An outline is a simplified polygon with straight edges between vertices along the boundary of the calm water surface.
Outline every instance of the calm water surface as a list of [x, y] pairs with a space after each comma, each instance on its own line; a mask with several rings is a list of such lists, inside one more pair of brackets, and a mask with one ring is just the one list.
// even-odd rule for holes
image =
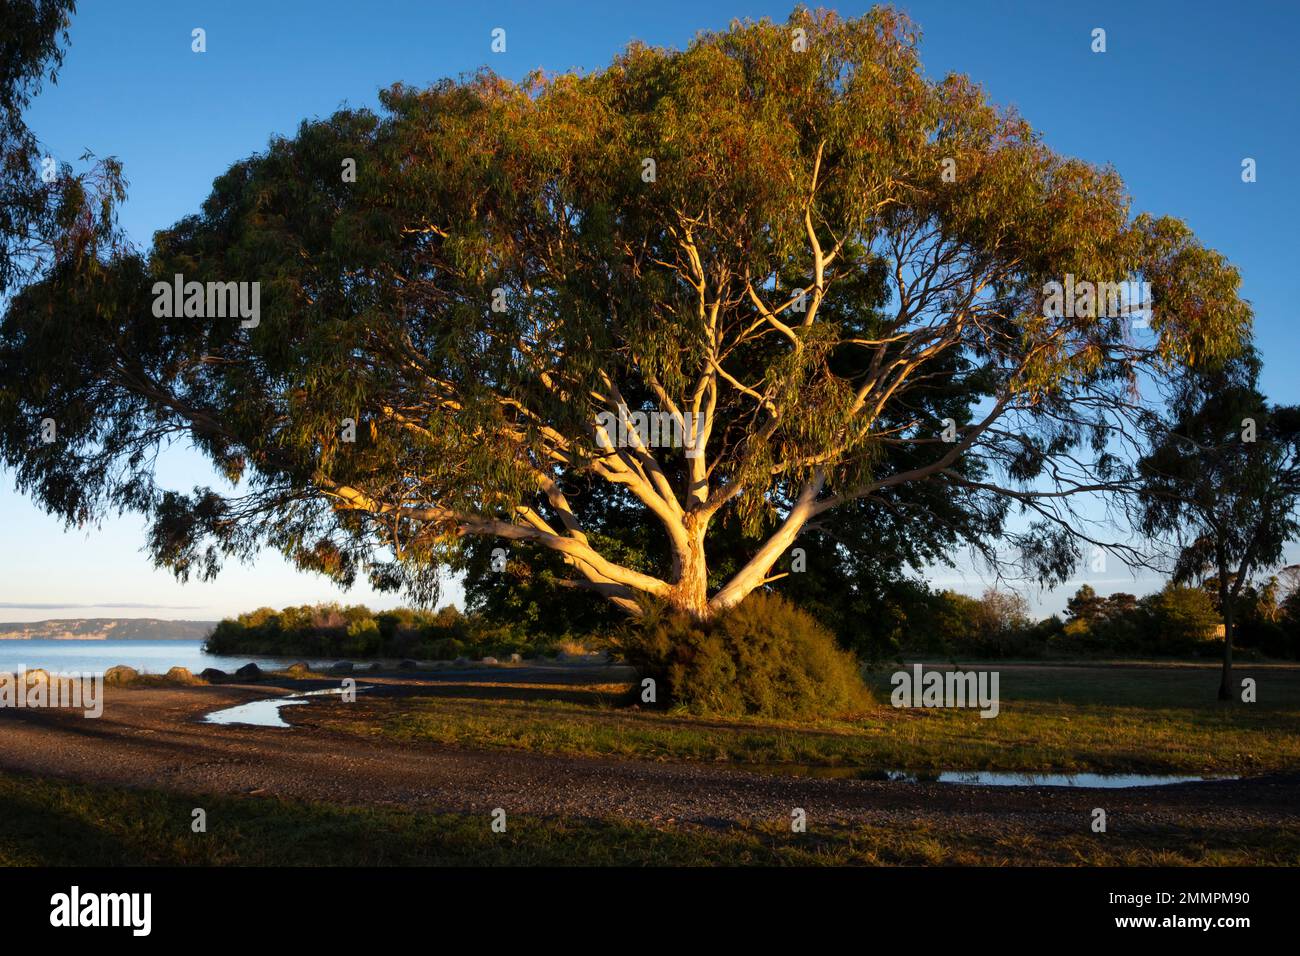
[[27, 639], [23, 640], [0, 640], [0, 672], [13, 672], [27, 668], [42, 668], [52, 672], [63, 671], [102, 673], [106, 668], [119, 664], [130, 666], [143, 673], [164, 673], [173, 666], [186, 667], [196, 674], [209, 666], [230, 672], [253, 661], [265, 669], [282, 667], [302, 658], [280, 658], [256, 656], [229, 657], [204, 654], [200, 640], [73, 640]]
[[1040, 773], [981, 771], [940, 771], [921, 774], [894, 770], [883, 771], [849, 767], [832, 767], [791, 764], [771, 764], [765, 765], [741, 764], [747, 769], [762, 773], [820, 778], [878, 780], [906, 783], [937, 783], [973, 786], [1004, 787], [1131, 788], [1240, 779], [1235, 776], [1217, 776], [1117, 773]]
[[[211, 712], [204, 717], [204, 722], [225, 725], [239, 724], [285, 728], [291, 727], [281, 713], [281, 707], [308, 704], [311, 697], [338, 695], [343, 693], [343, 689], [322, 689], [277, 698], [255, 701]], [[369, 688], [359, 687], [355, 691], [360, 694]]]

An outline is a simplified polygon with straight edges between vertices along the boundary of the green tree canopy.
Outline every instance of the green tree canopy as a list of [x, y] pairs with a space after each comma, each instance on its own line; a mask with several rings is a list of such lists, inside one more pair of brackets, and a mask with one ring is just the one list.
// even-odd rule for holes
[[[1024, 549], [1043, 573], [1061, 575], [1074, 556], [1059, 508], [1071, 492], [1105, 486], [1117, 470], [1109, 445], [1143, 372], [1234, 349], [1250, 325], [1235, 272], [1176, 221], [1133, 215], [1117, 174], [1053, 153], [1016, 114], [994, 108], [966, 77], [925, 78], [914, 27], [883, 7], [853, 20], [798, 9], [786, 24], [741, 23], [675, 51], [634, 45], [602, 71], [509, 81], [490, 74], [382, 94], [383, 111], [342, 110], [230, 168], [198, 213], [157, 234], [147, 257], [120, 252], [56, 269], [13, 302], [0, 331], [0, 455], [41, 505], [75, 523], [120, 507], [150, 514], [154, 557], [181, 574], [214, 573], [225, 556], [248, 556], [267, 543], [344, 582], [365, 570], [378, 585], [426, 593], [469, 535], [521, 542], [558, 553], [573, 580], [634, 613], [648, 597], [706, 617], [771, 581], [793, 542], [843, 508], [906, 509], [944, 497], [996, 525], [1011, 500], [1036, 516]], [[639, 568], [602, 549], [600, 530], [569, 495], [595, 483], [628, 521], [648, 521], [660, 535], [659, 565]], [[176, 276], [200, 283], [259, 282], [257, 324], [155, 308]], [[1086, 300], [1045, 308], [1045, 288], [1075, 278], [1111, 284], [1138, 275], [1152, 284], [1151, 329], [1130, 336], [1129, 317]], [[238, 485], [238, 491], [159, 489], [150, 466], [161, 443], [189, 440]], [[710, 581], [709, 535], [733, 527], [751, 542], [724, 579]], [[59, 442], [41, 443], [39, 422], [57, 421]]]
[[1178, 583], [1213, 581], [1225, 630], [1224, 660], [1219, 697], [1231, 700], [1231, 674], [1235, 607], [1243, 590], [1256, 574], [1281, 565], [1285, 545], [1300, 533], [1296, 511], [1300, 498], [1300, 407], [1270, 405], [1256, 387], [1260, 363], [1252, 349], [1230, 360], [1192, 367], [1178, 380], [1168, 416], [1152, 416], [1146, 421], [1151, 448], [1138, 464], [1141, 483], [1139, 526], [1145, 533], [1169, 537], [1177, 548], [1173, 579]]
[[67, 262], [103, 249], [110, 253], [114, 231], [113, 208], [124, 196], [125, 185], [118, 162], [109, 159], [93, 163], [82, 174], [74, 174], [72, 167], [41, 151], [40, 143], [22, 115], [46, 78], [55, 81], [64, 56], [70, 18], [75, 10], [75, 0], [9, 0], [0, 6], [0, 296], [57, 261]]

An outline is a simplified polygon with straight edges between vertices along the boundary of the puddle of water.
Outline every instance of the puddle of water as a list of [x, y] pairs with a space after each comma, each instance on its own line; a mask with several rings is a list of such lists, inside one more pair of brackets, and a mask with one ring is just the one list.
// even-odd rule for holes
[[271, 700], [255, 701], [212, 712], [204, 717], [204, 722], [223, 725], [238, 724], [269, 727], [288, 728], [292, 726], [284, 720], [280, 713], [282, 707], [308, 704], [306, 699], [283, 698]]
[[[211, 712], [203, 718], [203, 722], [224, 725], [240, 724], [244, 725], [283, 728], [290, 728], [292, 725], [285, 721], [280, 712], [282, 707], [300, 705], [310, 703], [306, 698], [322, 696], [339, 695], [343, 693], [343, 689], [324, 689], [305, 692], [284, 697], [255, 701]], [[362, 692], [367, 688], [357, 688], [357, 692]]]
[[913, 773], [902, 771], [884, 771], [847, 767], [788, 765], [741, 765], [745, 769], [766, 774], [831, 779], [854, 779], [914, 783], [936, 783], [993, 787], [1053, 787], [1114, 789], [1239, 779], [1233, 776], [1170, 775], [1111, 773], [1036, 773], [977, 771], [943, 771], [935, 773]]
[[1195, 775], [1124, 774], [1120, 773], [1106, 774], [1094, 773], [1059, 774], [1012, 773], [1006, 772], [950, 772], [938, 774], [938, 782], [977, 786], [1033, 786], [1099, 788], [1127, 788], [1236, 779], [1235, 777], [1210, 777]]

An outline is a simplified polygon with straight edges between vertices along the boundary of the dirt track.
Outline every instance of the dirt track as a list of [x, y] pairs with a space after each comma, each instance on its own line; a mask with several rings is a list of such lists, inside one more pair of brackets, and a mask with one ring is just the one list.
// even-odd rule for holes
[[394, 805], [427, 811], [488, 812], [499, 805], [514, 813], [726, 824], [739, 821], [788, 820], [792, 807], [804, 807], [810, 821], [931, 823], [971, 830], [1014, 823], [1031, 831], [1054, 832], [1079, 828], [1094, 807], [1106, 807], [1113, 829], [1171, 826], [1237, 830], [1300, 823], [1300, 774], [1237, 781], [1119, 790], [1016, 787], [991, 789], [946, 784], [772, 777], [716, 765], [558, 757], [508, 751], [475, 751], [360, 737], [311, 726], [317, 708], [347, 706], [326, 698], [284, 710], [294, 729], [219, 726], [198, 722], [211, 709], [275, 695], [278, 684], [156, 689], [108, 688], [103, 718], [92, 721], [72, 712], [0, 710], [0, 769], [94, 782], [202, 793], [283, 795], [347, 804]]

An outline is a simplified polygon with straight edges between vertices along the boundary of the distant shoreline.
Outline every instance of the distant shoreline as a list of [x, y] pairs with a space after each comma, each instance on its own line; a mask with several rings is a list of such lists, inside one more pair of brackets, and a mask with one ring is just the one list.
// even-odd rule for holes
[[101, 618], [67, 618], [25, 622], [0, 622], [0, 640], [96, 640], [101, 641], [122, 640], [126, 641], [175, 640], [205, 640], [217, 626], [217, 621], [181, 620], [168, 620], [153, 618]]
[[0, 641], [29, 641], [46, 640], [69, 641], [169, 641], [188, 642], [205, 640], [204, 637], [189, 636], [177, 637], [161, 637], [151, 636], [125, 637], [113, 635], [70, 635], [48, 636], [21, 636], [6, 634], [0, 634]]

